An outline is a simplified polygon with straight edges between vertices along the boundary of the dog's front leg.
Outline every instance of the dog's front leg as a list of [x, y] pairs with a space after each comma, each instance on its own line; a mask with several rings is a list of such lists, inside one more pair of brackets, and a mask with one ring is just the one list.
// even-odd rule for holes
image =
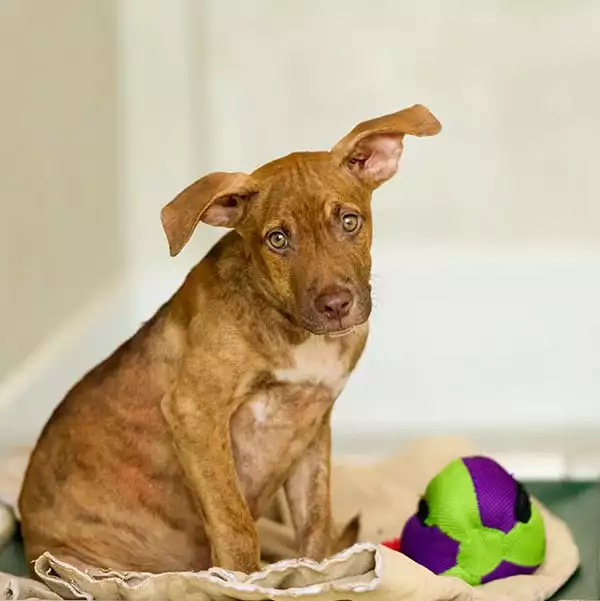
[[260, 551], [257, 530], [240, 485], [231, 449], [230, 428], [231, 413], [236, 409], [226, 400], [232, 397], [232, 391], [210, 378], [199, 376], [196, 370], [184, 369], [174, 391], [162, 404], [163, 413], [172, 433], [176, 453], [186, 475], [189, 487], [197, 503], [211, 547], [213, 564], [229, 569], [250, 573], [259, 569]]
[[317, 435], [293, 469], [285, 484], [285, 490], [297, 538], [300, 555], [319, 561], [330, 555], [332, 547], [333, 525], [331, 513], [330, 474], [331, 439], [330, 417], [328, 414]]

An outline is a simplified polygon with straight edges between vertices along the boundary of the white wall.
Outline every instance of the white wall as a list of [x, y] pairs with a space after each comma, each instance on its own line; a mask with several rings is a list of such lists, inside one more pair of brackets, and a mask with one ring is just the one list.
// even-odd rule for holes
[[[380, 0], [372, 3], [306, 0], [301, 3], [259, 0], [249, 3], [233, 0], [116, 0], [116, 117], [119, 125], [117, 197], [124, 231], [124, 267], [128, 283], [97, 316], [72, 330], [89, 332], [63, 345], [60, 378], [50, 362], [42, 377], [20, 379], [37, 383], [3, 398], [34, 399], [19, 436], [30, 436], [84, 365], [127, 334], [165, 299], [220, 232], [200, 227], [190, 247], [177, 259], [169, 259], [158, 216], [161, 206], [193, 179], [213, 169], [245, 170], [292, 150], [329, 147], [358, 121], [419, 102], [429, 105], [446, 127], [438, 138], [407, 141], [401, 174], [376, 194], [375, 304], [371, 344], [336, 411], [337, 436], [346, 441], [385, 436], [388, 440], [433, 430], [593, 430], [600, 425], [600, 358], [597, 342], [600, 331], [600, 236], [600, 208], [593, 142], [600, 133], [600, 121], [593, 117], [600, 90], [593, 75], [600, 67], [600, 44], [595, 27], [600, 17], [600, 6], [583, 0], [522, 6], [518, 3], [432, 0], [415, 3]], [[133, 321], [117, 309], [131, 302]], [[91, 334], [105, 332], [99, 341]]]
[[[205, 14], [191, 18], [190, 30], [200, 24], [208, 37], [202, 41], [207, 52], [190, 57], [193, 82], [208, 72], [209, 79], [192, 101], [192, 107], [210, 102], [211, 167], [246, 169], [295, 149], [327, 148], [358, 121], [418, 102], [428, 104], [446, 126], [442, 135], [436, 139], [407, 142], [402, 177], [382, 190], [376, 201], [379, 240], [409, 246], [468, 246], [479, 252], [491, 246], [519, 250], [525, 247], [598, 246], [600, 217], [599, 184], [595, 146], [600, 127], [596, 114], [600, 99], [600, 84], [594, 74], [600, 67], [600, 43], [597, 33], [600, 4], [586, 1], [536, 3], [435, 0], [410, 1], [306, 0], [302, 2], [211, 0]], [[197, 147], [205, 143], [201, 130], [193, 137]]]
[[53, 3], [7, 0], [0, 7], [0, 72], [2, 76], [0, 99], [0, 293], [0, 380], [9, 375], [39, 344], [121, 276], [124, 262], [120, 231], [122, 224], [118, 200], [118, 156], [117, 91], [114, 5], [109, 1], [86, 6], [77, 0], [58, 0]]
[[[27, 243], [22, 250], [35, 269], [27, 270], [17, 261], [9, 238], [0, 241], [4, 262], [0, 266], [1, 310], [10, 299], [10, 310], [2, 315], [10, 334], [0, 348], [0, 358], [7, 357], [6, 373], [0, 372], [0, 446], [34, 439], [57, 403], [78, 379], [132, 333], [176, 288], [188, 270], [220, 232], [205, 232], [175, 261], [171, 260], [160, 222], [160, 208], [205, 168], [194, 164], [191, 149], [192, 122], [199, 123], [205, 116], [199, 105], [190, 114], [189, 32], [186, 0], [107, 0], [91, 7], [76, 0], [63, 0], [45, 8], [33, 0], [14, 0], [2, 5], [2, 24], [8, 34], [0, 37], [14, 51], [1, 54], [16, 82], [7, 106], [0, 95], [3, 122], [12, 125], [1, 152], [11, 159], [1, 167], [9, 189], [0, 181], [5, 221], [0, 220], [0, 233], [15, 232], [15, 223], [22, 224]], [[47, 178], [30, 177], [32, 170], [47, 167]], [[33, 335], [28, 345], [18, 346], [29, 332]], [[105, 277], [105, 266], [113, 267], [112, 278]], [[58, 312], [51, 313], [46, 305], [53, 302]], [[56, 258], [49, 271], [47, 256]], [[12, 154], [20, 143], [26, 150]]]
[[3, 0], [0, 4], [0, 70], [2, 77], [0, 100], [0, 327], [0, 445], [34, 438], [56, 404], [81, 375], [110, 352], [135, 326], [133, 305], [128, 287], [127, 224], [121, 192], [123, 175], [120, 103], [117, 4], [110, 0], [89, 4], [76, 0], [56, 0], [50, 3], [31, 0]]
[[[332, 0], [299, 2], [215, 0], [191, 20], [191, 29], [202, 23], [208, 38], [201, 41], [207, 51], [190, 56], [193, 82], [208, 72], [207, 82], [195, 97], [210, 108], [211, 169], [250, 169], [267, 160], [296, 149], [328, 148], [358, 121], [420, 102], [428, 105], [446, 126], [438, 138], [407, 141], [400, 175], [375, 195], [375, 306], [371, 340], [365, 357], [335, 412], [339, 436], [351, 440], [361, 432], [392, 437], [443, 429], [476, 431], [585, 429], [600, 427], [600, 235], [600, 192], [595, 143], [600, 135], [600, 120], [594, 117], [600, 100], [600, 81], [590, 74], [600, 71], [599, 5], [591, 2], [533, 3], [427, 0], [420, 2]], [[204, 145], [203, 129], [193, 139], [196, 151]]]

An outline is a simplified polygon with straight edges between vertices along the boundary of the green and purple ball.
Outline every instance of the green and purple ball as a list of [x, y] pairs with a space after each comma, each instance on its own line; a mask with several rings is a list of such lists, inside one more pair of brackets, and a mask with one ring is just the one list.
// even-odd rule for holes
[[533, 504], [525, 488], [494, 460], [486, 457], [474, 456], [454, 460], [431, 480], [415, 514], [405, 525], [401, 539], [401, 552], [436, 574], [458, 577], [472, 585], [477, 585], [501, 578], [532, 573], [544, 562], [546, 543], [543, 519], [537, 507]]

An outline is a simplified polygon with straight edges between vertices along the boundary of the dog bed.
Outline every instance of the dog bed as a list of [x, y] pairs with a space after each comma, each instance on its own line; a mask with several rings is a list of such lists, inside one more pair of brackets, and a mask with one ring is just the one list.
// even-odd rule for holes
[[[535, 574], [499, 580], [474, 588], [455, 578], [436, 576], [399, 553], [373, 543], [398, 535], [430, 478], [454, 458], [475, 453], [475, 449], [465, 440], [436, 438], [417, 441], [401, 452], [375, 464], [365, 465], [343, 462], [335, 465], [332, 477], [334, 516], [342, 525], [361, 513], [361, 542], [322, 563], [297, 559], [292, 530], [284, 509], [275, 505], [269, 515], [258, 523], [265, 558], [275, 560], [258, 573], [246, 575], [215, 568], [202, 572], [152, 574], [115, 572], [108, 570], [91, 570], [84, 573], [46, 553], [35, 562], [35, 571], [41, 583], [0, 573], [0, 599], [82, 599], [241, 600], [264, 600], [369, 601], [537, 601], [549, 598], [575, 571], [579, 562], [579, 553], [567, 526], [534, 499], [542, 511], [547, 533], [547, 552], [545, 562]], [[0, 497], [12, 502], [16, 497], [26, 456], [22, 450], [19, 458], [12, 457], [12, 468], [3, 472], [0, 465]], [[14, 467], [20, 463], [21, 472]]]

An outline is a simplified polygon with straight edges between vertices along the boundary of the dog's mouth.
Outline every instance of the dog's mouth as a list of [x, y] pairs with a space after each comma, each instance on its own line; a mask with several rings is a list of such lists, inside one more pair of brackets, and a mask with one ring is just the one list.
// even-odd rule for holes
[[343, 329], [327, 332], [326, 331], [325, 335], [328, 336], [335, 338], [342, 337], [347, 335], [355, 331], [358, 326], [359, 325], [354, 325]]
[[320, 327], [316, 324], [301, 320], [302, 327], [311, 334], [319, 336], [324, 336], [332, 338], [340, 338], [351, 334], [366, 322], [369, 318], [368, 314], [365, 318], [358, 321], [353, 320], [352, 324], [347, 326], [342, 323], [336, 328], [331, 326]]

